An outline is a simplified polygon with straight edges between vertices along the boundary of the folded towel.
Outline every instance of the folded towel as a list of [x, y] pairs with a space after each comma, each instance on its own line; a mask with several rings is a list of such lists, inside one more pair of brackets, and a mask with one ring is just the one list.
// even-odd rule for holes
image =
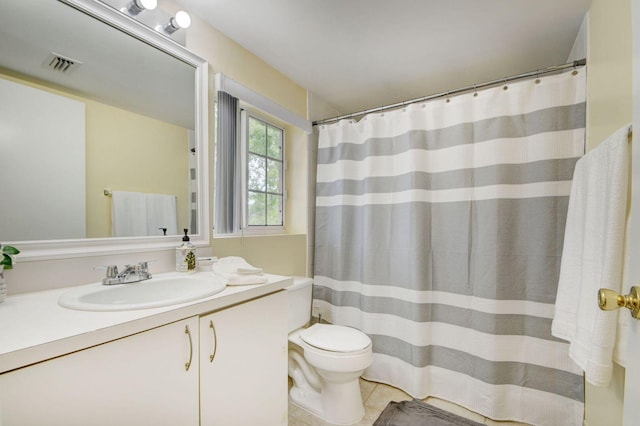
[[266, 275], [262, 273], [262, 269], [253, 267], [249, 264], [241, 257], [229, 256], [220, 259], [212, 265], [212, 272], [225, 280], [227, 285], [242, 285], [261, 284], [265, 283], [269, 280]]
[[[614, 349], [617, 341], [624, 343], [624, 326], [617, 327], [618, 322], [624, 323], [629, 313], [618, 310], [605, 312], [598, 308], [596, 295], [599, 288], [608, 288], [621, 293], [625, 252], [627, 197], [629, 174], [629, 154], [628, 133], [629, 125], [617, 131], [578, 161], [575, 169], [569, 203], [554, 319], [552, 323], [552, 335], [570, 341], [569, 355], [585, 372], [586, 380], [595, 385], [608, 385], [612, 375]], [[621, 350], [616, 350], [617, 362], [625, 362], [621, 358]]]
[[239, 268], [241, 267], [237, 268], [237, 273], [240, 274], [260, 274], [264, 271], [260, 268]]

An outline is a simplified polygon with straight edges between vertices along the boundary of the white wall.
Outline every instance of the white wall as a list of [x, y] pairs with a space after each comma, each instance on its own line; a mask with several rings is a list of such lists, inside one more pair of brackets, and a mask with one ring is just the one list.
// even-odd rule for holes
[[0, 78], [0, 169], [0, 241], [75, 238], [84, 238], [86, 234], [85, 145], [85, 105], [80, 102]]
[[312, 121], [316, 121], [333, 117], [335, 117], [345, 114], [332, 105], [322, 98], [315, 94], [309, 91], [307, 99], [308, 119]]
[[570, 62], [587, 58], [588, 52], [588, 37], [589, 33], [588, 26], [589, 20], [587, 12], [582, 22], [570, 53], [567, 59], [567, 62]]

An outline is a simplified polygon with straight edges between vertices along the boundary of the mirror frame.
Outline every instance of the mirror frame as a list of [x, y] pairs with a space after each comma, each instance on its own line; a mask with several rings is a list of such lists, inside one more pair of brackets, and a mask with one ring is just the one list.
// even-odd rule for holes
[[[198, 234], [191, 236], [191, 242], [198, 247], [208, 246], [210, 242], [209, 225], [208, 140], [208, 62], [188, 50], [170, 38], [105, 4], [97, 0], [56, 0], [64, 5], [74, 8], [102, 22], [174, 57], [194, 67], [195, 89], [195, 137], [197, 173], [197, 214]], [[181, 236], [120, 237], [30, 241], [2, 241], [2, 244], [16, 245], [21, 251], [19, 258], [20, 262], [83, 257], [113, 254], [155, 251], [173, 248], [181, 242]]]

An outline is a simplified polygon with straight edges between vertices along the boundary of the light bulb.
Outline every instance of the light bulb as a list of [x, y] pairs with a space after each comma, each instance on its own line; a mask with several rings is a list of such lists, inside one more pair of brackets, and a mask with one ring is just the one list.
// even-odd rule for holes
[[185, 29], [189, 27], [191, 23], [191, 19], [188, 13], [184, 11], [178, 11], [175, 16], [171, 18], [167, 24], [162, 27], [164, 31], [168, 34], [172, 34], [176, 31], [180, 29]]
[[126, 11], [132, 16], [136, 16], [144, 10], [154, 10], [157, 6], [157, 0], [132, 0], [128, 5]]
[[188, 28], [191, 24], [191, 19], [188, 13], [184, 11], [178, 11], [175, 16], [174, 20], [178, 27], [184, 29]]
[[137, 0], [141, 6], [145, 9], [152, 10], [156, 8], [157, 6], [157, 0]]

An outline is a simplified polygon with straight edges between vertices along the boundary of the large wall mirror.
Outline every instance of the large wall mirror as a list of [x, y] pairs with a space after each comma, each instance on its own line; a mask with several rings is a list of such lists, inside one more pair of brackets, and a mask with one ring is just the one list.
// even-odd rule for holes
[[59, 252], [116, 251], [123, 246], [158, 247], [174, 245], [183, 229], [188, 229], [196, 243], [208, 243], [207, 137], [207, 63], [174, 41], [102, 2], [91, 0], [0, 0], [0, 8], [4, 17], [0, 32], [0, 242], [17, 244], [24, 250], [41, 253], [49, 249]]

